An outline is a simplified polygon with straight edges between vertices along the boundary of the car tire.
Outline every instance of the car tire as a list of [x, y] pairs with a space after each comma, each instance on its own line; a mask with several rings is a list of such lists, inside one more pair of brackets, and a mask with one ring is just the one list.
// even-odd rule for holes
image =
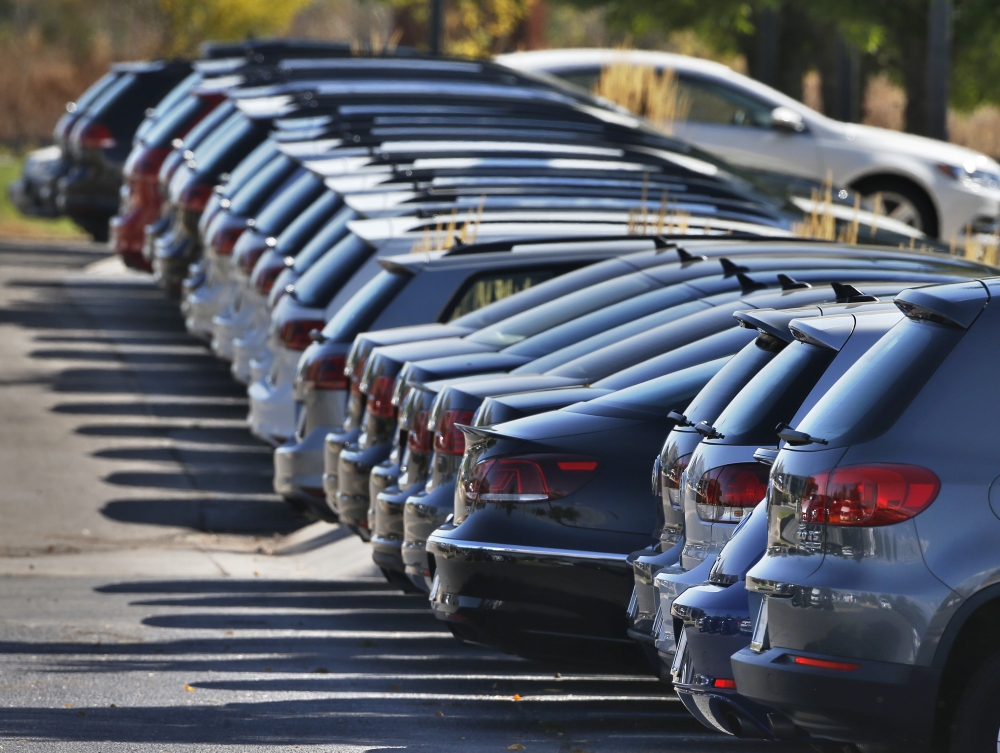
[[900, 220], [922, 231], [931, 238], [939, 238], [939, 224], [936, 211], [931, 200], [923, 190], [913, 183], [905, 179], [889, 176], [877, 176], [861, 180], [852, 187], [866, 199], [874, 199], [877, 194], [883, 194], [883, 214]]
[[95, 242], [106, 243], [109, 239], [109, 227], [107, 219], [78, 218], [73, 221], [92, 237]]
[[993, 753], [1000, 748], [1000, 678], [1000, 651], [984, 662], [968, 681], [961, 694], [951, 728], [949, 751], [953, 753]]

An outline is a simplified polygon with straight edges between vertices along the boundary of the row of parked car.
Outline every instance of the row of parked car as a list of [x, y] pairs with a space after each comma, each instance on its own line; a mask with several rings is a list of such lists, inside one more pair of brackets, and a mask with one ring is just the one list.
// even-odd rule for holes
[[[151, 269], [162, 287], [179, 296], [189, 332], [206, 342], [248, 388], [250, 431], [275, 446], [275, 490], [304, 514], [346, 526], [367, 542], [387, 581], [408, 592], [427, 592], [430, 607], [458, 639], [567, 667], [657, 673], [707, 727], [744, 738], [802, 738], [970, 751], [991, 750], [1000, 736], [1000, 672], [992, 625], [1000, 607], [997, 560], [987, 542], [1000, 533], [1000, 511], [992, 497], [997, 458], [989, 423], [974, 418], [998, 403], [992, 380], [1000, 313], [990, 307], [997, 269], [946, 253], [917, 223], [877, 214], [848, 188], [823, 191], [805, 175], [731, 165], [566, 82], [600, 76], [606, 53], [587, 50], [548, 58], [528, 53], [493, 62], [427, 57], [408, 51], [363, 55], [322, 43], [259, 42], [196, 63], [140, 124], [125, 165], [120, 211], [111, 221], [113, 247], [130, 266]], [[984, 226], [997, 221], [995, 178], [967, 179]], [[809, 212], [827, 218], [840, 241], [800, 238]], [[782, 101], [761, 129], [796, 138]]]

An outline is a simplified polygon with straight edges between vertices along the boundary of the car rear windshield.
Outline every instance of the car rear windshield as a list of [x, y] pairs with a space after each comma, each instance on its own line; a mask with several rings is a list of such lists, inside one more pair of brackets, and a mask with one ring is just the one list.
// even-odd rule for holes
[[369, 245], [357, 236], [350, 234], [336, 244], [294, 284], [294, 296], [297, 301], [307, 307], [324, 308], [329, 304], [333, 297], [356, 270], [370, 257], [373, 252]]
[[217, 173], [233, 152], [240, 149], [247, 138], [256, 130], [257, 126], [250, 120], [241, 114], [238, 124], [234, 126], [225, 140], [220, 140], [215, 148], [207, 150], [205, 156], [200, 159], [196, 156], [196, 167], [199, 172], [206, 175], [213, 175]]
[[634, 274], [584, 289], [528, 310], [485, 328], [467, 337], [473, 342], [498, 347], [510, 346], [526, 338], [596, 310], [647, 292], [659, 286], [653, 279], [641, 274]]
[[825, 439], [832, 447], [869, 441], [887, 431], [896, 421], [964, 334], [964, 330], [932, 322], [904, 319], [886, 334], [835, 383], [795, 428], [817, 438]]
[[340, 208], [335, 215], [296, 256], [293, 269], [296, 274], [301, 275], [311, 268], [331, 247], [342, 239], [347, 231], [347, 223], [358, 216], [351, 208], [345, 206]]
[[216, 130], [224, 127], [226, 120], [231, 117], [235, 109], [233, 103], [227, 100], [215, 108], [183, 137], [183, 144], [185, 149], [195, 149], [214, 134]]
[[777, 424], [790, 421], [836, 355], [835, 350], [802, 342], [794, 342], [787, 347], [753, 377], [719, 416], [714, 428], [724, 437], [718, 442], [734, 445], [777, 445], [778, 439], [775, 430]]
[[266, 139], [260, 144], [232, 170], [228, 181], [224, 186], [224, 195], [233, 199], [239, 191], [274, 159], [279, 153], [277, 144], [272, 139]]
[[323, 334], [337, 342], [350, 343], [357, 334], [370, 328], [380, 313], [407, 284], [412, 278], [410, 274], [382, 271], [357, 292], [324, 327]]
[[75, 103], [76, 107], [75, 112], [81, 114], [86, 110], [118, 79], [121, 74], [113, 71], [106, 74], [99, 79], [86, 90]]
[[471, 312], [530, 288], [553, 277], [557, 273], [552, 269], [539, 268], [528, 270], [511, 270], [494, 273], [483, 273], [470, 280], [457, 295], [456, 299], [447, 316], [447, 321], [453, 321]]
[[303, 167], [299, 167], [294, 174], [290, 175], [284, 186], [276, 185], [257, 214], [256, 224], [259, 231], [268, 235], [274, 235], [279, 232], [321, 192], [326, 189], [322, 179]]
[[197, 117], [208, 104], [203, 100], [193, 95], [188, 95], [185, 99], [156, 119], [145, 134], [143, 140], [146, 146], [153, 148], [166, 148], [170, 146], [173, 139], [181, 135], [193, 119]]
[[300, 249], [313, 237], [323, 224], [341, 205], [341, 200], [338, 194], [327, 191], [314, 200], [312, 204], [302, 212], [283, 230], [278, 238], [277, 251], [286, 254], [293, 254]]
[[241, 216], [252, 216], [266, 197], [276, 188], [279, 181], [283, 180], [294, 167], [295, 163], [287, 156], [280, 154], [275, 156], [254, 175], [247, 180], [232, 196], [229, 209], [230, 213]]
[[88, 108], [88, 115], [99, 117], [105, 109], [115, 102], [115, 100], [130, 88], [136, 80], [135, 74], [127, 73], [122, 75], [116, 80], [93, 101]]
[[568, 409], [573, 412], [601, 414], [608, 408], [631, 410], [663, 416], [674, 410], [683, 411], [688, 404], [730, 359], [726, 357], [689, 367], [572, 407]]
[[686, 409], [685, 414], [688, 420], [695, 424], [706, 421], [712, 424], [735, 397], [762, 368], [773, 360], [778, 351], [762, 347], [759, 339], [746, 346], [729, 361], [726, 365], [694, 399]]

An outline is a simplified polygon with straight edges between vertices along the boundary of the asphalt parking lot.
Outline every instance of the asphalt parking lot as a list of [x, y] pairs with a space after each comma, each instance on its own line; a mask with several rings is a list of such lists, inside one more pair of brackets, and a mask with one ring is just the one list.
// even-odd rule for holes
[[175, 302], [167, 301], [145, 276], [124, 271], [99, 245], [0, 242], [0, 473], [0, 750], [9, 751], [372, 750], [498, 751], [514, 750], [580, 753], [607, 751], [800, 751], [812, 747], [741, 741], [710, 733], [688, 716], [671, 692], [650, 677], [575, 675], [456, 642], [424, 606], [424, 599], [392, 591], [371, 564], [366, 546], [333, 525], [303, 521], [271, 492], [271, 451], [245, 431], [246, 393], [205, 347], [186, 336]]

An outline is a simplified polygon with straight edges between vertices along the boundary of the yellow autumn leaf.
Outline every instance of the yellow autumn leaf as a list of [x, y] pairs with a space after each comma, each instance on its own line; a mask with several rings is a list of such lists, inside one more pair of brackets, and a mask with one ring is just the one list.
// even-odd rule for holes
[[191, 693], [196, 692], [196, 688], [195, 688], [188, 684], [184, 684], [184, 690]]
[[514, 751], [519, 751], [524, 750], [524, 746], [519, 743], [515, 743], [507, 747], [507, 750]]
[[522, 700], [522, 697], [518, 694], [514, 694], [512, 698], [513, 701], [518, 701]]

